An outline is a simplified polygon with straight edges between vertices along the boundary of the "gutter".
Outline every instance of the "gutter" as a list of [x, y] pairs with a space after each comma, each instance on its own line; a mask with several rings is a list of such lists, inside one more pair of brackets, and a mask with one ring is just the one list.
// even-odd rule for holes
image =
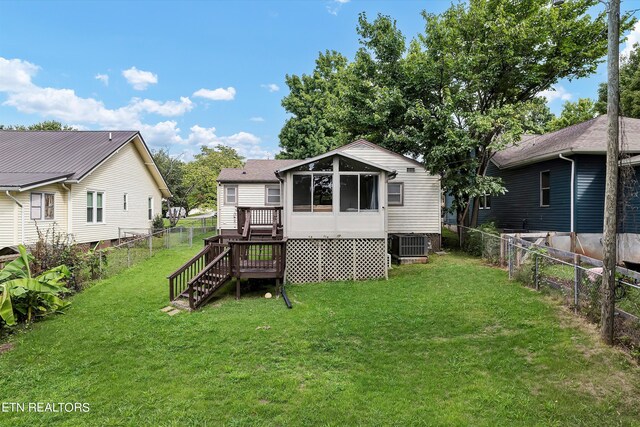
[[9, 191], [8, 190], [4, 193], [11, 199], [20, 207], [21, 211], [21, 241], [20, 243], [24, 244], [25, 221], [24, 214], [24, 208], [23, 206], [15, 197], [11, 195]]
[[570, 205], [570, 232], [575, 232], [574, 225], [574, 209], [575, 199], [574, 195], [575, 181], [575, 160], [566, 157], [562, 154], [558, 154], [559, 158], [563, 160], [571, 162], [571, 180], [570, 178], [571, 183], [570, 192], [571, 196]]

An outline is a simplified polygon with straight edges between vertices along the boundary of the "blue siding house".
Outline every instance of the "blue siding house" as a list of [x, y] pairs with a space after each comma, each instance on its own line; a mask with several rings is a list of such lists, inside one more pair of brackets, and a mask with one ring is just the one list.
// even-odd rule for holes
[[[487, 175], [501, 177], [507, 194], [485, 198], [480, 202], [479, 223], [494, 221], [499, 228], [534, 231], [551, 231], [585, 233], [601, 233], [603, 225], [605, 178], [605, 159], [607, 139], [607, 116], [600, 116], [591, 120], [543, 135], [526, 135], [517, 146], [509, 147], [495, 154], [487, 171]], [[619, 209], [619, 233], [640, 233], [640, 154], [640, 119], [621, 118], [621, 151], [632, 157], [621, 161], [627, 172], [621, 174], [621, 203]]]

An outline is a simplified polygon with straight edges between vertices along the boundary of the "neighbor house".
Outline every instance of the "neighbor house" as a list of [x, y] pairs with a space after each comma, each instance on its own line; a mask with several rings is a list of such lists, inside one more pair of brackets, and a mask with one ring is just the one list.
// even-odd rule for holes
[[[507, 191], [504, 195], [481, 197], [479, 201], [479, 222], [493, 222], [500, 228], [520, 231], [571, 232], [578, 234], [578, 246], [575, 250], [597, 256], [601, 248], [600, 240], [603, 224], [605, 185], [605, 167], [607, 140], [607, 116], [600, 116], [591, 120], [543, 135], [527, 135], [516, 145], [505, 149], [495, 154], [487, 170], [487, 175], [501, 178]], [[621, 161], [621, 165], [627, 166], [621, 174], [619, 221], [619, 232], [621, 236], [621, 259], [631, 260], [633, 252], [640, 255], [640, 202], [638, 181], [640, 165], [640, 139], [640, 119], [620, 118], [621, 152], [625, 155], [634, 157]]]
[[161, 200], [171, 195], [139, 131], [11, 131], [1, 130], [0, 135], [0, 247], [34, 243], [38, 238], [38, 230], [44, 233], [53, 231], [71, 236], [78, 243], [110, 242], [119, 238], [121, 229], [149, 229], [155, 215], [161, 213]]
[[438, 248], [440, 243], [440, 178], [427, 172], [420, 162], [390, 151], [364, 140], [359, 140], [311, 159], [299, 160], [249, 160], [243, 168], [222, 170], [218, 179], [218, 226], [222, 235], [237, 234], [239, 230], [238, 213], [244, 208], [281, 207], [283, 235], [288, 241], [287, 260], [287, 279], [298, 282], [359, 277], [384, 277], [386, 273], [388, 236], [411, 234], [427, 237], [427, 246]]

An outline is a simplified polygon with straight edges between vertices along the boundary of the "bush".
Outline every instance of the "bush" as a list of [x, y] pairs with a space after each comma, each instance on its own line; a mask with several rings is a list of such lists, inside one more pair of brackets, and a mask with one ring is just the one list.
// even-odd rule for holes
[[154, 217], [152, 224], [153, 232], [155, 233], [163, 230], [164, 228], [164, 221], [161, 215], [159, 214]]
[[[462, 248], [466, 252], [475, 256], [482, 256], [488, 252], [492, 252], [492, 248], [499, 239], [500, 232], [496, 227], [494, 223], [486, 223], [479, 226], [478, 228], [471, 230], [463, 229], [464, 236]], [[483, 233], [489, 234], [496, 237], [495, 239], [487, 236], [483, 237]], [[498, 252], [499, 257], [499, 244], [497, 244]]]
[[32, 265], [33, 273], [36, 275], [60, 265], [66, 265], [71, 274], [68, 280], [68, 287], [75, 291], [79, 291], [84, 283], [91, 279], [96, 279], [98, 275], [99, 258], [104, 255], [93, 249], [85, 250], [66, 234], [57, 232], [56, 233], [55, 226], [43, 233], [40, 229], [37, 230], [38, 234], [38, 240], [33, 247], [31, 252], [33, 256]]

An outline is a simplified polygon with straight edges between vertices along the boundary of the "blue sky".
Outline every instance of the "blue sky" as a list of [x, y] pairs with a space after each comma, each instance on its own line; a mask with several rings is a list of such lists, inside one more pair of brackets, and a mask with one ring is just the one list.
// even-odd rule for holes
[[[185, 153], [186, 159], [198, 151], [200, 145], [221, 143], [235, 147], [245, 158], [269, 157], [278, 152], [278, 134], [287, 116], [279, 102], [287, 92], [284, 75], [310, 72], [319, 51], [334, 49], [352, 58], [358, 47], [358, 37], [355, 31], [359, 12], [365, 11], [372, 18], [378, 13], [391, 15], [409, 40], [423, 30], [422, 9], [438, 14], [449, 6], [450, 1], [367, 1], [361, 0], [255, 1], [74, 1], [5, 1], [0, 2], [0, 124], [29, 124], [50, 118], [85, 129], [139, 129], [151, 148], [168, 147], [173, 154]], [[587, 79], [558, 82], [557, 91], [545, 94], [553, 111], [558, 114], [564, 101], [596, 96], [597, 85], [607, 77], [604, 64], [597, 74]], [[640, 9], [640, 0], [625, 0], [623, 10]], [[640, 42], [639, 24], [631, 36]]]

